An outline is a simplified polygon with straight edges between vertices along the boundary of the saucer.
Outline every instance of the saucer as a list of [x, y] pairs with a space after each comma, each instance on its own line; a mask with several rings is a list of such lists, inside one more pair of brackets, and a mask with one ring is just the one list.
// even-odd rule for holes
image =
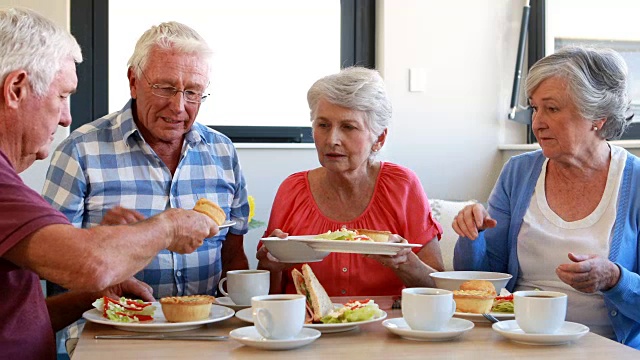
[[468, 320], [456, 318], [452, 318], [449, 322], [443, 329], [436, 331], [430, 331], [412, 330], [403, 318], [394, 318], [383, 321], [382, 325], [390, 332], [409, 340], [424, 341], [443, 341], [455, 339], [474, 327], [474, 323]]
[[565, 322], [557, 332], [553, 334], [529, 334], [520, 329], [515, 320], [510, 320], [506, 321], [501, 321], [493, 324], [492, 328], [503, 336], [514, 342], [531, 345], [558, 345], [565, 344], [571, 341], [577, 340], [589, 332], [589, 328], [587, 326], [577, 323], [569, 322]]
[[301, 347], [311, 343], [321, 336], [321, 332], [317, 330], [308, 328], [303, 328], [300, 334], [291, 339], [279, 340], [272, 340], [262, 337], [254, 326], [248, 326], [233, 330], [228, 334], [231, 338], [245, 345], [267, 350], [287, 350]]
[[238, 305], [233, 302], [230, 297], [216, 297], [215, 302], [219, 305], [220, 305], [231, 308], [237, 311], [241, 309], [249, 308], [251, 307], [250, 303], [249, 305]]
[[251, 307], [247, 308], [246, 308], [236, 311], [235, 315], [236, 317], [237, 318], [241, 320], [249, 323], [253, 323], [252, 312], [252, 308]]

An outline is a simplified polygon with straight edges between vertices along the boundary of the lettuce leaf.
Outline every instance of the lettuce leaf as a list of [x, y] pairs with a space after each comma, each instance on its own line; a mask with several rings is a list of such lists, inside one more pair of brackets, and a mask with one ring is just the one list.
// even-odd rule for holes
[[336, 323], [340, 323], [357, 322], [369, 320], [381, 315], [382, 313], [377, 304], [373, 303], [353, 310], [347, 307], [346, 306], [342, 308], [332, 312], [321, 319], [321, 322], [327, 324]]
[[[155, 312], [156, 306], [152, 305], [147, 306], [139, 310], [129, 310], [128, 308], [127, 301], [133, 302], [124, 297], [121, 297], [117, 303], [109, 302], [107, 307], [106, 314], [104, 314], [104, 299], [100, 298], [93, 302], [92, 305], [109, 320], [126, 323], [139, 322], [140, 320], [137, 316], [153, 316]], [[135, 303], [140, 304], [145, 304], [145, 302], [141, 300], [134, 300]]]

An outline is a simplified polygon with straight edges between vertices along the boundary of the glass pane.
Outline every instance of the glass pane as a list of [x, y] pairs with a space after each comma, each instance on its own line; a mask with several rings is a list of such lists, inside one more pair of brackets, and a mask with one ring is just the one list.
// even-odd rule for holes
[[634, 122], [640, 121], [640, 27], [636, 26], [638, 13], [640, 15], [640, 0], [547, 0], [546, 7], [546, 47], [548, 54], [562, 47], [570, 45], [580, 45], [611, 48], [619, 52], [625, 59], [629, 68], [629, 91], [632, 101], [632, 108], [635, 113]]
[[309, 111], [306, 101], [306, 92], [313, 82], [322, 76], [340, 71], [340, 1], [336, 0], [247, 0], [239, 1], [217, 0], [191, 0], [183, 8], [173, 0], [109, 0], [109, 112], [119, 110], [130, 97], [126, 74], [126, 64], [140, 35], [151, 26], [164, 21], [179, 21], [193, 28], [203, 36], [215, 52], [210, 86], [207, 90], [211, 95], [201, 107], [197, 119], [201, 123], [209, 125], [310, 126]]

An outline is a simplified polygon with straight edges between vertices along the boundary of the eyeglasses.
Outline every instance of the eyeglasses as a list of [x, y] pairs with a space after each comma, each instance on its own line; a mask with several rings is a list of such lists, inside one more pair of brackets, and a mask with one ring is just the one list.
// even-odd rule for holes
[[165, 98], [171, 98], [179, 92], [183, 94], [185, 101], [192, 103], [200, 103], [204, 102], [209, 95], [191, 90], [179, 90], [174, 87], [157, 84], [152, 84], [144, 73], [141, 68], [140, 71], [143, 75], [146, 81], [151, 88], [151, 91], [154, 95]]

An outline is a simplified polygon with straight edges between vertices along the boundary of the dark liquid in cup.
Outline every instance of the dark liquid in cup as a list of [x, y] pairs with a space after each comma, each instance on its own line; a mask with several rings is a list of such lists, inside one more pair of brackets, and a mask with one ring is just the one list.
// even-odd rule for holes
[[547, 295], [528, 295], [525, 297], [538, 298], [554, 298], [557, 296]]

